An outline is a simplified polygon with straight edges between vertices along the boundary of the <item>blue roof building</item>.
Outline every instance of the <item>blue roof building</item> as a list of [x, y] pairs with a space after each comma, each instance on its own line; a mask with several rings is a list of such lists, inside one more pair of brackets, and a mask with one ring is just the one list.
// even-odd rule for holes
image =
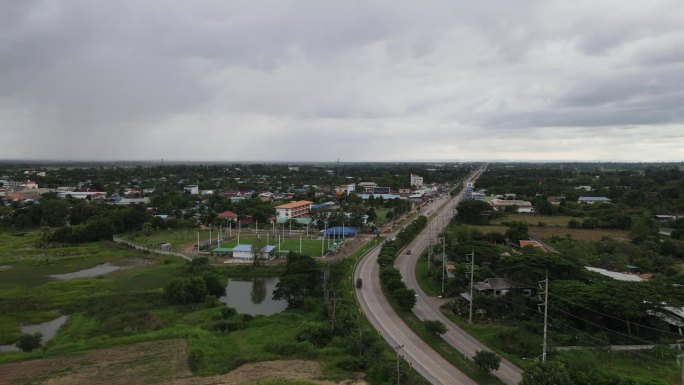
[[348, 237], [353, 236], [359, 233], [359, 230], [355, 228], [345, 226], [341, 227], [333, 227], [325, 229], [320, 232], [322, 236], [329, 238], [337, 238]]

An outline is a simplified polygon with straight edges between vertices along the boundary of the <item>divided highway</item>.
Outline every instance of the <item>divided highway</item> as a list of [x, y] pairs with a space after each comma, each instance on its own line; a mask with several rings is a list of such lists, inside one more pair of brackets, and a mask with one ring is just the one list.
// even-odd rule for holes
[[[455, 384], [472, 385], [476, 383], [442, 357], [424, 342], [404, 323], [387, 302], [382, 292], [379, 277], [379, 266], [377, 262], [380, 245], [366, 255], [358, 264], [355, 270], [354, 279], [362, 278], [364, 284], [362, 288], [356, 290], [357, 299], [364, 313], [371, 323], [391, 346], [396, 347], [404, 359], [412, 364], [413, 368], [433, 384]], [[473, 356], [477, 350], [489, 350], [443, 315], [439, 309], [439, 300], [427, 296], [420, 288], [415, 277], [415, 266], [419, 257], [428, 245], [429, 228], [427, 228], [406, 248], [413, 251], [411, 256], [401, 253], [395, 264], [400, 271], [408, 287], [417, 292], [417, 302], [414, 312], [420, 319], [438, 319], [445, 323], [449, 330], [443, 337], [445, 341], [466, 355]], [[466, 191], [462, 190], [456, 197], [438, 200], [421, 211], [421, 215], [428, 215], [432, 212], [438, 213], [429, 223], [441, 231]], [[521, 369], [504, 360], [495, 375], [508, 385], [513, 385], [521, 382]], [[485, 168], [482, 168], [472, 174], [469, 180], [475, 180]]]

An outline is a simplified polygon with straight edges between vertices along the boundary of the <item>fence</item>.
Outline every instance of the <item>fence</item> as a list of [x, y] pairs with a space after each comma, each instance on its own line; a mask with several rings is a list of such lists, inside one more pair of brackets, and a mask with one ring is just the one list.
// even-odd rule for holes
[[171, 256], [175, 256], [180, 257], [188, 261], [192, 261], [196, 255], [192, 255], [171, 251], [167, 250], [163, 250], [159, 248], [154, 248], [137, 243], [117, 236], [113, 236], [113, 241], [117, 243], [126, 245], [135, 248], [135, 249], [158, 254]]

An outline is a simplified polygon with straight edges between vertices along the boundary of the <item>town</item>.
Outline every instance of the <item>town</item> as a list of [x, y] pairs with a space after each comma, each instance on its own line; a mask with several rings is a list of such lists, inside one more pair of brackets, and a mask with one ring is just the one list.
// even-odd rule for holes
[[[679, 192], [684, 179], [680, 164], [368, 163], [187, 165], [161, 162], [155, 165], [115, 165], [4, 164], [0, 170], [0, 281], [2, 285], [0, 343], [0, 378], [9, 383], [41, 377], [86, 375], [87, 381], [100, 381], [109, 368], [98, 374], [86, 363], [63, 374], [55, 368], [75, 364], [75, 356], [116, 355], [118, 360], [97, 365], [125, 365], [137, 381], [193, 383], [194, 377], [223, 382], [240, 381], [240, 367], [262, 363], [281, 378], [296, 376], [285, 367], [295, 359], [331, 381], [352, 379], [375, 383], [444, 383], [503, 384], [534, 383], [534, 376], [562, 376], [576, 384], [608, 384], [620, 381], [637, 384], [673, 384], [680, 380], [676, 356], [684, 322], [681, 264], [684, 253], [684, 205]], [[156, 352], [151, 364], [135, 364], [141, 357], [127, 348], [136, 346]], [[42, 368], [22, 371], [11, 368], [36, 361]], [[150, 365], [160, 374], [149, 378]], [[660, 379], [649, 376], [656, 367]], [[412, 355], [420, 351], [429, 361]]]

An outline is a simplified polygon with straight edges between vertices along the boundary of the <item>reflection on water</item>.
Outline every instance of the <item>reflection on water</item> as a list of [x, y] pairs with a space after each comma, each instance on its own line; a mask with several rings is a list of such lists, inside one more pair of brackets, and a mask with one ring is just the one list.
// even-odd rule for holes
[[269, 315], [284, 311], [287, 307], [287, 302], [283, 300], [275, 301], [271, 297], [280, 279], [276, 277], [268, 278], [256, 278], [247, 280], [229, 279], [226, 289], [226, 296], [221, 297], [220, 301], [231, 307], [236, 309], [238, 313], [256, 315]]
[[[69, 316], [61, 316], [57, 318], [43, 323], [30, 325], [22, 325], [21, 328], [22, 333], [27, 334], [33, 334], [37, 332], [42, 334], [41, 344], [44, 345], [55, 337], [59, 329], [67, 320]], [[20, 351], [15, 345], [0, 345], [0, 352], [7, 352]]]

